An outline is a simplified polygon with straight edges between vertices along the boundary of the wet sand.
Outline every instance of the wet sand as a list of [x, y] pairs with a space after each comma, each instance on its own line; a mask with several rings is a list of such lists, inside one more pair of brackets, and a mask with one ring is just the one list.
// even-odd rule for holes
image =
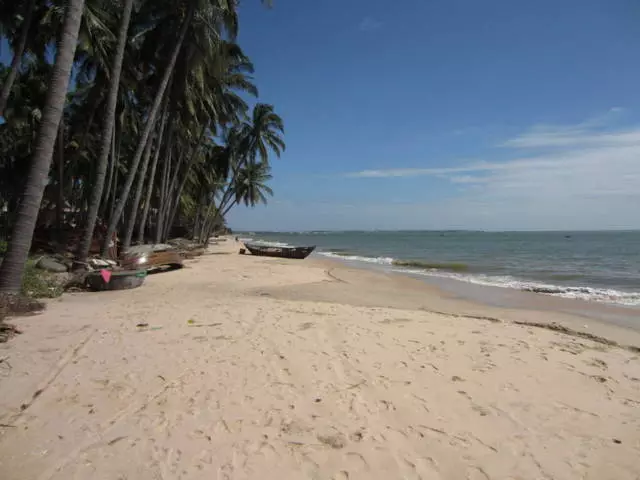
[[[640, 475], [640, 353], [640, 334], [634, 330], [548, 309], [506, 309], [469, 302], [410, 278], [352, 269], [320, 260], [290, 261], [236, 255], [237, 245], [229, 240], [179, 271], [150, 276], [143, 287], [132, 291], [69, 294], [51, 303], [44, 314], [15, 321], [25, 332], [0, 349], [0, 479], [396, 479], [637, 479]], [[560, 324], [571, 329], [570, 335], [541, 327]]]

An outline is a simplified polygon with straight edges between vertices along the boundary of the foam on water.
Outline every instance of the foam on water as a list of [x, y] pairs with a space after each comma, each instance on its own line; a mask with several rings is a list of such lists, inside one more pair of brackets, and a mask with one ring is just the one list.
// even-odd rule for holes
[[318, 254], [331, 258], [336, 258], [336, 259], [359, 262], [381, 265], [393, 265], [394, 259], [390, 257], [370, 257], [344, 254], [326, 251], [323, 252], [318, 252]]
[[504, 288], [509, 288], [536, 293], [568, 298], [585, 300], [629, 306], [640, 306], [640, 293], [634, 292], [624, 292], [616, 290], [582, 286], [561, 286], [550, 284], [526, 281], [509, 276], [494, 276], [479, 274], [460, 273], [442, 270], [435, 268], [407, 268], [393, 267], [398, 260], [391, 257], [371, 257], [355, 255], [341, 254], [328, 251], [318, 253], [326, 257], [355, 262], [359, 262], [391, 267], [391, 271], [399, 273], [406, 273], [414, 275], [448, 278], [475, 284]]
[[630, 292], [623, 292], [611, 289], [604, 289], [592, 287], [576, 286], [562, 286], [521, 280], [508, 276], [491, 276], [479, 274], [459, 274], [434, 270], [393, 269], [400, 273], [410, 273], [416, 275], [433, 276], [450, 278], [475, 284], [504, 288], [509, 288], [536, 293], [568, 298], [631, 306], [640, 306], [640, 293]]

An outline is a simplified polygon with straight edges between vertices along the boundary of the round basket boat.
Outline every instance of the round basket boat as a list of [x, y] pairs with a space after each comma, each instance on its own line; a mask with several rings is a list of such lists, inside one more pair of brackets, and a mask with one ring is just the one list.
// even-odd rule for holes
[[125, 270], [121, 271], [111, 271], [111, 277], [107, 283], [102, 276], [100, 271], [90, 273], [86, 278], [86, 284], [89, 289], [96, 291], [121, 290], [138, 288], [143, 284], [147, 274], [147, 270]]

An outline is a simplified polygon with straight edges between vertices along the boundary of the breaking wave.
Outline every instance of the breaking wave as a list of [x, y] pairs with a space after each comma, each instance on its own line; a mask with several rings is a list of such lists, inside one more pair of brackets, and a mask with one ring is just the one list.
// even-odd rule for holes
[[341, 252], [326, 251], [317, 253], [326, 257], [342, 260], [372, 264], [389, 267], [391, 271], [413, 275], [449, 278], [474, 284], [504, 288], [509, 288], [529, 292], [567, 298], [630, 306], [640, 306], [640, 292], [627, 292], [611, 289], [581, 286], [564, 286], [528, 281], [509, 276], [495, 276], [476, 273], [469, 273], [470, 268], [467, 264], [452, 262], [432, 262], [396, 259], [391, 257], [371, 257], [352, 254], [348, 252]]

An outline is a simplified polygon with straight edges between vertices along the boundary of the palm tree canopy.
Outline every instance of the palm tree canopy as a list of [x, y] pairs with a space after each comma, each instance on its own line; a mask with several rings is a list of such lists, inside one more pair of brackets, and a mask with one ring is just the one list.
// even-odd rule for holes
[[267, 184], [272, 178], [270, 171], [270, 166], [265, 162], [259, 162], [255, 163], [250, 163], [243, 167], [239, 170], [235, 184], [235, 195], [237, 203], [243, 203], [247, 206], [253, 207], [259, 204], [267, 204], [267, 196], [273, 196], [273, 191]]

